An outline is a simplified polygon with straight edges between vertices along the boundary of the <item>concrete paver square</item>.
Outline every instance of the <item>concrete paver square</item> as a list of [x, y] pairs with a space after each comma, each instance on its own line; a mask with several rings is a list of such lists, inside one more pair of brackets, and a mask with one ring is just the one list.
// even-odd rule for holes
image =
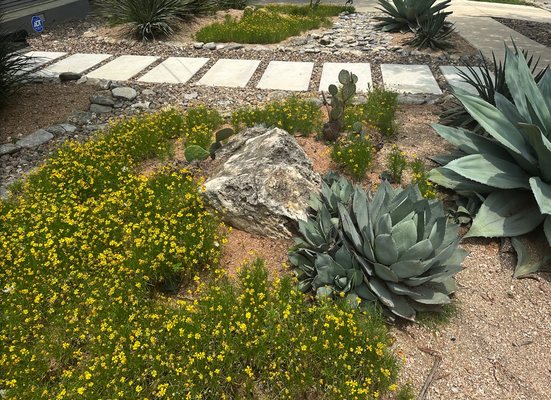
[[64, 72], [82, 73], [87, 70], [97, 65], [111, 57], [111, 54], [97, 54], [77, 53], [55, 63], [40, 71], [40, 75], [47, 75], [56, 76]]
[[[440, 66], [440, 69], [446, 80], [451, 86], [458, 87], [469, 92], [473, 94], [478, 94], [477, 90], [472, 86], [465, 82], [459, 73], [458, 69], [463, 72], [468, 76], [472, 78], [476, 75], [484, 82], [482, 78], [482, 71], [480, 67], [473, 67], [475, 73], [473, 74], [467, 67], [463, 66], [455, 67], [457, 66]], [[491, 76], [491, 77], [493, 81], [493, 76]]]
[[125, 55], [119, 57], [86, 75], [90, 78], [94, 78], [117, 81], [123, 81], [128, 80], [135, 76], [154, 62], [160, 58], [159, 57], [151, 56]]
[[341, 70], [347, 70], [358, 76], [358, 81], [356, 85], [357, 89], [357, 92], [368, 92], [372, 86], [371, 68], [369, 63], [324, 63], [323, 69], [320, 82], [319, 91], [327, 91], [330, 84], [339, 85], [338, 76]]
[[31, 58], [29, 65], [25, 68], [23, 72], [31, 71], [40, 67], [50, 62], [60, 58], [66, 55], [66, 52], [55, 52], [37, 51], [33, 51], [25, 54], [25, 56]]
[[220, 59], [212, 66], [198, 82], [199, 85], [229, 87], [245, 87], [260, 64], [260, 60], [248, 60], [226, 59]]
[[271, 61], [266, 69], [256, 88], [265, 89], [281, 90], [292, 91], [307, 91], [309, 86], [314, 64], [313, 62], [298, 62], [276, 61]]
[[157, 83], [178, 83], [182, 84], [188, 82], [209, 60], [209, 58], [170, 57], [137, 80], [144, 82]]
[[392, 64], [382, 64], [381, 67], [383, 81], [385, 89], [392, 90], [403, 93], [411, 93], [416, 94], [420, 93], [433, 94], [441, 94], [442, 92], [437, 83], [430, 69], [427, 65], [414, 65]]

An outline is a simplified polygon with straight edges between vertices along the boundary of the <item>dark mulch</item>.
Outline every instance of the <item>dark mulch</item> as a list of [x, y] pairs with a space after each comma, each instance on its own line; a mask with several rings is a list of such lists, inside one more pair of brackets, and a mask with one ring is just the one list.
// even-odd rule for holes
[[538, 22], [515, 19], [499, 18], [493, 18], [503, 24], [525, 36], [547, 47], [551, 47], [551, 23]]

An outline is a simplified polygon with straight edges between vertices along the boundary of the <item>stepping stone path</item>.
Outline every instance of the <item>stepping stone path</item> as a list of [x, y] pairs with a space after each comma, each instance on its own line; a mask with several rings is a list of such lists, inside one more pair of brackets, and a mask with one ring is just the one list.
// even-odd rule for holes
[[314, 66], [314, 62], [298, 62], [276, 61], [271, 61], [265, 71], [256, 88], [264, 89], [302, 91], [307, 91], [309, 87], [311, 77]]
[[126, 56], [121, 56], [90, 73], [86, 76], [93, 78], [117, 81], [123, 81], [128, 80], [139, 74], [143, 70], [159, 59], [159, 57], [153, 56], [147, 56], [125, 55]]
[[[26, 55], [37, 59], [32, 68], [36, 68], [57, 61], [38, 72], [38, 76], [52, 76], [63, 72], [80, 73], [91, 70], [86, 77], [108, 81], [126, 81], [136, 77], [139, 82], [182, 84], [188, 83], [209, 62], [209, 58], [169, 57], [150, 70], [146, 70], [161, 57], [153, 56], [122, 55], [96, 69], [96, 67], [111, 57], [107, 54], [74, 54], [62, 59], [68, 53], [56, 52], [31, 52]], [[383, 83], [386, 89], [394, 90], [401, 93], [424, 94], [443, 94], [428, 65], [381, 64], [381, 68]], [[257, 85], [259, 89], [294, 91], [309, 91], [314, 66], [314, 62], [271, 61], [263, 73]], [[261, 60], [219, 59], [195, 84], [204, 86], [245, 88], [261, 63]], [[319, 87], [319, 91], [326, 91], [330, 84], [338, 84], [338, 73], [343, 69], [351, 71], [358, 76], [357, 88], [359, 92], [367, 92], [372, 86], [371, 67], [369, 63], [332, 63], [326, 62], [323, 66]], [[472, 91], [473, 89], [462, 81], [455, 66], [441, 66], [440, 70], [448, 82], [452, 85]], [[470, 74], [466, 67], [458, 67], [462, 70]], [[481, 69], [476, 67], [477, 75]]]
[[216, 62], [206, 74], [199, 80], [198, 84], [209, 86], [234, 87], [245, 87], [260, 64], [260, 60], [247, 60], [225, 59], [221, 59]]
[[64, 52], [52, 52], [35, 51], [24, 54], [25, 56], [31, 58], [28, 68], [24, 68], [23, 72], [28, 72], [36, 69], [68, 54]]

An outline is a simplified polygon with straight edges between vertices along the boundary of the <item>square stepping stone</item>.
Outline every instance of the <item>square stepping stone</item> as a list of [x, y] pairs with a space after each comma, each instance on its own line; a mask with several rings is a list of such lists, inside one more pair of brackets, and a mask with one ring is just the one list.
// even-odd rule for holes
[[154, 62], [160, 58], [159, 57], [151, 56], [123, 55], [86, 75], [90, 78], [95, 78], [116, 81], [123, 81], [131, 79]]
[[392, 64], [382, 64], [381, 67], [383, 81], [385, 89], [392, 90], [402, 93], [422, 94], [443, 94], [431, 71], [427, 65], [414, 65]]
[[28, 72], [36, 69], [44, 65], [62, 57], [66, 55], [66, 52], [53, 52], [37, 51], [33, 51], [25, 54], [25, 56], [30, 57], [31, 59], [28, 66], [24, 68], [22, 72]]
[[220, 59], [212, 66], [198, 82], [199, 85], [229, 87], [245, 87], [260, 64], [260, 60], [247, 60], [225, 59]]
[[137, 80], [144, 82], [159, 83], [187, 83], [209, 60], [209, 58], [170, 57], [157, 66]]
[[330, 84], [339, 85], [338, 76], [341, 70], [345, 70], [350, 71], [358, 77], [358, 81], [356, 85], [357, 89], [357, 92], [368, 92], [372, 86], [372, 80], [370, 64], [368, 63], [324, 63], [323, 69], [320, 82], [319, 91], [327, 91]]
[[[473, 74], [467, 67], [461, 66], [457, 67], [453, 66], [441, 66], [440, 69], [445, 78], [448, 83], [452, 86], [458, 87], [465, 90], [470, 93], [474, 94], [478, 94], [477, 90], [472, 86], [464, 81], [459, 73], [458, 69], [463, 72], [468, 76], [472, 78], [476, 75], [480, 77], [482, 82], [485, 82], [482, 78], [482, 69], [479, 67], [473, 67], [475, 73]], [[491, 76], [492, 82], [494, 79], [493, 74]]]
[[257, 86], [257, 88], [264, 89], [283, 90], [288, 91], [307, 91], [309, 88], [310, 81], [314, 65], [314, 62], [298, 62], [276, 61], [271, 61], [266, 69]]
[[43, 76], [57, 76], [61, 73], [66, 72], [71, 72], [79, 74], [97, 65], [111, 57], [109, 54], [97, 54], [77, 53], [57, 62], [38, 72], [38, 75]]

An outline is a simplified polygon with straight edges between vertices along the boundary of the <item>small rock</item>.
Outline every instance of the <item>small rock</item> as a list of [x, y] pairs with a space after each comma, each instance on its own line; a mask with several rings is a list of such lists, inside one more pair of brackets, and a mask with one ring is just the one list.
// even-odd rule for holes
[[103, 105], [95, 104], [91, 104], [90, 108], [90, 112], [91, 112], [95, 114], [101, 114], [108, 113], [112, 111], [112, 107]]
[[244, 47], [244, 45], [240, 44], [231, 44], [226, 46], [226, 50], [232, 51], [235, 50], [243, 49]]
[[65, 133], [67, 131], [60, 125], [55, 125], [44, 129], [55, 135], [61, 135]]
[[87, 125], [83, 128], [87, 131], [91, 132], [100, 131], [106, 128], [107, 125], [105, 124], [98, 124], [96, 125]]
[[49, 141], [54, 138], [53, 134], [43, 129], [40, 129], [22, 138], [16, 142], [16, 146], [21, 147], [29, 148], [33, 148], [41, 145]]
[[145, 89], [143, 90], [142, 91], [142, 95], [147, 96], [152, 96], [156, 94], [157, 93], [153, 90], [149, 89]]
[[317, 48], [308, 48], [303, 51], [306, 53], [320, 53], [321, 50]]
[[103, 90], [107, 90], [111, 88], [112, 82], [109, 80], [99, 80], [97, 84], [98, 87]]
[[8, 143], [6, 144], [0, 145], [0, 156], [2, 156], [8, 154], [12, 154], [16, 152], [20, 149], [20, 147], [12, 143]]
[[408, 93], [400, 93], [397, 98], [398, 104], [402, 104], [419, 105], [425, 104], [427, 101], [425, 97], [421, 95], [417, 95]]
[[89, 112], [83, 111], [76, 111], [70, 116], [69, 120], [70, 122], [75, 123], [79, 125], [84, 125], [90, 122], [90, 121], [93, 117], [93, 114]]
[[119, 88], [114, 88], [112, 91], [112, 95], [116, 98], [118, 98], [130, 101], [134, 100], [137, 96], [137, 91], [134, 89], [130, 87], [117, 87]]
[[219, 44], [217, 45], [216, 45], [215, 49], [217, 50], [221, 50], [225, 48], [227, 46], [223, 44]]
[[193, 48], [196, 49], [202, 49], [204, 47], [204, 43], [202, 42], [197, 42], [193, 43]]
[[90, 96], [90, 102], [93, 104], [97, 104], [99, 105], [112, 107], [114, 104], [114, 100], [110, 97], [100, 94], [94, 94]]
[[63, 72], [59, 74], [59, 78], [61, 82], [73, 81], [77, 81], [82, 78], [82, 74], [71, 72]]
[[184, 99], [190, 101], [188, 100], [192, 100], [198, 98], [198, 93], [196, 92], [190, 92], [192, 93], [188, 93], [184, 94]]
[[[0, 186], [0, 198], [5, 199], [7, 198], [9, 193], [7, 187], [3, 186]], [[2, 390], [0, 390], [0, 397], [1, 399], [4, 395], [4, 391]]]
[[325, 37], [325, 36], [321, 38], [319, 42], [322, 45], [329, 45], [331, 42], [331, 38], [327, 37]]
[[131, 105], [131, 108], [138, 109], [148, 109], [150, 106], [151, 102], [147, 101], [145, 102], [139, 102]]
[[58, 125], [63, 128], [66, 132], [70, 133], [74, 133], [77, 129], [77, 127], [71, 124], [63, 123]]
[[216, 47], [216, 43], [212, 42], [210, 42], [205, 44], [204, 44], [203, 48], [209, 50], [215, 50], [217, 46]]
[[89, 78], [87, 76], [83, 76], [79, 79], [78, 79], [76, 83], [79, 84], [83, 84], [87, 83]]

